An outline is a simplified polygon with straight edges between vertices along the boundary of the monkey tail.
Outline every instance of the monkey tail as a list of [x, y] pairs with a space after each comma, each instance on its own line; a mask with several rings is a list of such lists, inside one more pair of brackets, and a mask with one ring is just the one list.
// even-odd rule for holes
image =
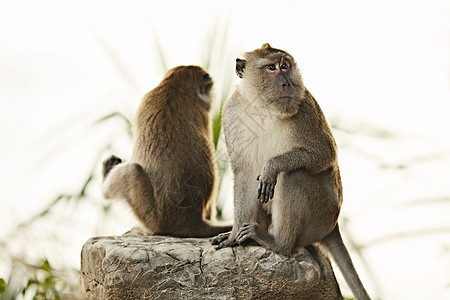
[[332, 256], [334, 260], [338, 266], [353, 294], [357, 300], [370, 300], [370, 297], [364, 287], [357, 273], [347, 249], [343, 242], [339, 229], [338, 225], [337, 225], [330, 234], [322, 240], [323, 245], [324, 245]]
[[213, 237], [222, 233], [228, 232], [231, 231], [232, 227], [231, 225], [226, 225], [216, 224], [208, 220], [203, 220], [202, 225], [196, 228], [197, 230], [194, 229], [193, 234], [196, 237], [206, 238], [209, 237]]

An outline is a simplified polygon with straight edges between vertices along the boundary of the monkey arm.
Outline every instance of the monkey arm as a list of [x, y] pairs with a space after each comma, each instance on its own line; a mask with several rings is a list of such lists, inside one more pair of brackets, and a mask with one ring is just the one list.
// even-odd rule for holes
[[322, 172], [332, 166], [336, 163], [336, 153], [330, 146], [328, 150], [323, 147], [321, 149], [310, 150], [305, 148], [295, 148], [289, 151], [271, 158], [266, 162], [263, 168], [263, 174], [277, 175], [281, 172], [287, 172], [301, 169], [305, 169], [314, 174]]
[[278, 174], [282, 172], [288, 172], [300, 169], [305, 169], [314, 174], [320, 173], [336, 164], [336, 153], [333, 147], [323, 147], [318, 151], [310, 151], [303, 148], [295, 148], [282, 154], [270, 158], [265, 164], [261, 173], [257, 178], [259, 182], [258, 193], [258, 198], [263, 203], [267, 203], [274, 195], [274, 190], [277, 180]]

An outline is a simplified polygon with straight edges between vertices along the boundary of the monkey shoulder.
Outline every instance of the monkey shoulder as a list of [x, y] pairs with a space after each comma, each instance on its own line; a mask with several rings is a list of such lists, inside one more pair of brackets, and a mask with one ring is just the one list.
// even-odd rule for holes
[[333, 160], [336, 158], [336, 144], [330, 128], [327, 121], [319, 105], [312, 95], [306, 90], [305, 97], [300, 104], [299, 111], [290, 121], [289, 127], [291, 131], [291, 135], [296, 142], [303, 148], [307, 149], [311, 152], [327, 153], [327, 157]]

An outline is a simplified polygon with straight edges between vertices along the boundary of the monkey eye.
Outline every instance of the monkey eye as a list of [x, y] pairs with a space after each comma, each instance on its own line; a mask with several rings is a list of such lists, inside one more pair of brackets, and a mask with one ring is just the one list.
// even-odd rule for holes
[[289, 64], [285, 63], [282, 63], [280, 67], [281, 67], [281, 69], [287, 70], [289, 68]]
[[276, 66], [273, 64], [268, 65], [266, 66], [267, 68], [268, 69], [272, 71], [276, 70]]

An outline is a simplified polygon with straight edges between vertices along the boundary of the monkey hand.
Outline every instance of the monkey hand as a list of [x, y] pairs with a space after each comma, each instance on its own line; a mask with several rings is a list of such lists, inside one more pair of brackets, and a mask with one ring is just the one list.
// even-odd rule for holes
[[245, 242], [249, 240], [257, 241], [259, 235], [260, 237], [262, 229], [258, 224], [254, 223], [244, 223], [240, 229], [239, 230], [236, 236], [236, 240], [239, 245], [241, 245]]
[[268, 161], [263, 169], [262, 175], [258, 175], [257, 179], [259, 182], [258, 192], [257, 199], [259, 199], [263, 204], [267, 203], [270, 199], [272, 199], [274, 195], [274, 191], [277, 180], [277, 175], [278, 175], [273, 169], [273, 168], [268, 167], [269, 163]]

